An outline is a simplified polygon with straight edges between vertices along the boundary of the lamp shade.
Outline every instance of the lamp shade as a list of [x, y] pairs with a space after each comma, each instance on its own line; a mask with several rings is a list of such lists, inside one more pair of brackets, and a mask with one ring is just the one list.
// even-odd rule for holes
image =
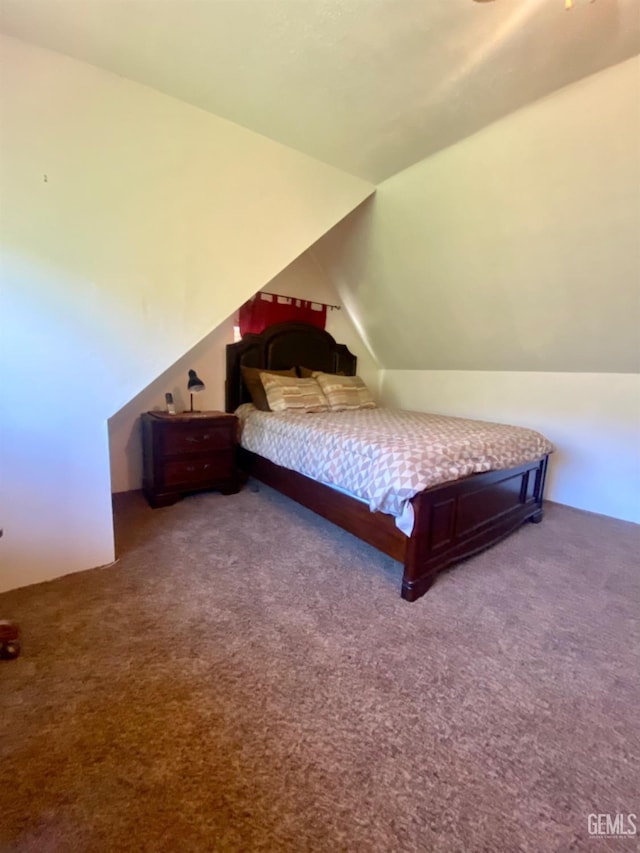
[[199, 392], [205, 390], [205, 385], [202, 381], [197, 375], [195, 371], [191, 369], [188, 372], [189, 379], [188, 380], [188, 391], [191, 393]]

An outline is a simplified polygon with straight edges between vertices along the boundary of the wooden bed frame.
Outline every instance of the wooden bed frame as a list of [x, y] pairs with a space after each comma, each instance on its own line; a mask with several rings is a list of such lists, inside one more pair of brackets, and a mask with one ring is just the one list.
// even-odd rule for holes
[[[527, 521], [541, 522], [543, 513], [542, 504], [548, 457], [510, 469], [479, 474], [423, 491], [412, 498], [415, 520], [412, 536], [408, 538], [396, 528], [394, 517], [378, 512], [372, 513], [366, 504], [246, 450], [239, 448], [240, 464], [249, 474], [293, 499], [404, 564], [401, 594], [405, 600], [414, 601], [428, 590], [439, 572], [496, 543]], [[259, 335], [246, 335], [241, 341], [227, 346], [226, 410], [231, 413], [242, 403], [251, 401], [242, 379], [241, 365], [276, 370], [300, 366], [332, 373], [355, 374], [357, 359], [344, 345], [338, 343], [325, 331], [302, 323], [284, 323], [272, 326]]]

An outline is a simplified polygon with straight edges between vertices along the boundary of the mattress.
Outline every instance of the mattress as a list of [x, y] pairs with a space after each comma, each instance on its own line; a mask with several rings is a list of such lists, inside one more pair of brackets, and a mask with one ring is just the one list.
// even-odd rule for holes
[[403, 532], [410, 534], [413, 522], [411, 498], [423, 490], [482, 472], [507, 469], [538, 460], [554, 450], [553, 445], [540, 432], [524, 427], [381, 407], [351, 411], [314, 413], [258, 411], [252, 404], [242, 404], [236, 412], [240, 422], [240, 442], [242, 447], [273, 462], [352, 495], [367, 503], [372, 512], [380, 511], [394, 516]]

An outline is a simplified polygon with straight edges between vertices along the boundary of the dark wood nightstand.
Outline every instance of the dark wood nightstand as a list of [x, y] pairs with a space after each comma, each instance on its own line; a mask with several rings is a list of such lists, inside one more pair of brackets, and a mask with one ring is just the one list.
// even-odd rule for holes
[[166, 506], [174, 503], [186, 494], [209, 489], [218, 489], [224, 494], [231, 494], [239, 491], [239, 481], [236, 463], [236, 454], [238, 422], [236, 416], [216, 411], [194, 413], [188, 412], [173, 415], [163, 412], [146, 412], [142, 416], [143, 464], [143, 492], [152, 507]]

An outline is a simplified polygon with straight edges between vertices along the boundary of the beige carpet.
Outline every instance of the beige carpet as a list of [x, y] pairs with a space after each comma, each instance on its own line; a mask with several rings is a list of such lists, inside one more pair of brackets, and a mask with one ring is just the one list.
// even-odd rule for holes
[[426, 597], [411, 605], [399, 599], [401, 566], [272, 491], [248, 487], [233, 497], [205, 493], [163, 510], [149, 510], [139, 495], [120, 496], [116, 504], [118, 564], [0, 595], [0, 616], [21, 622], [24, 654], [15, 662], [0, 662], [0, 851], [120, 853], [124, 851], [385, 851], [500, 851], [617, 851], [637, 849], [637, 840], [589, 838], [588, 813], [640, 813], [638, 706], [639, 527], [551, 504], [542, 525], [528, 525], [496, 547], [442, 576]]

